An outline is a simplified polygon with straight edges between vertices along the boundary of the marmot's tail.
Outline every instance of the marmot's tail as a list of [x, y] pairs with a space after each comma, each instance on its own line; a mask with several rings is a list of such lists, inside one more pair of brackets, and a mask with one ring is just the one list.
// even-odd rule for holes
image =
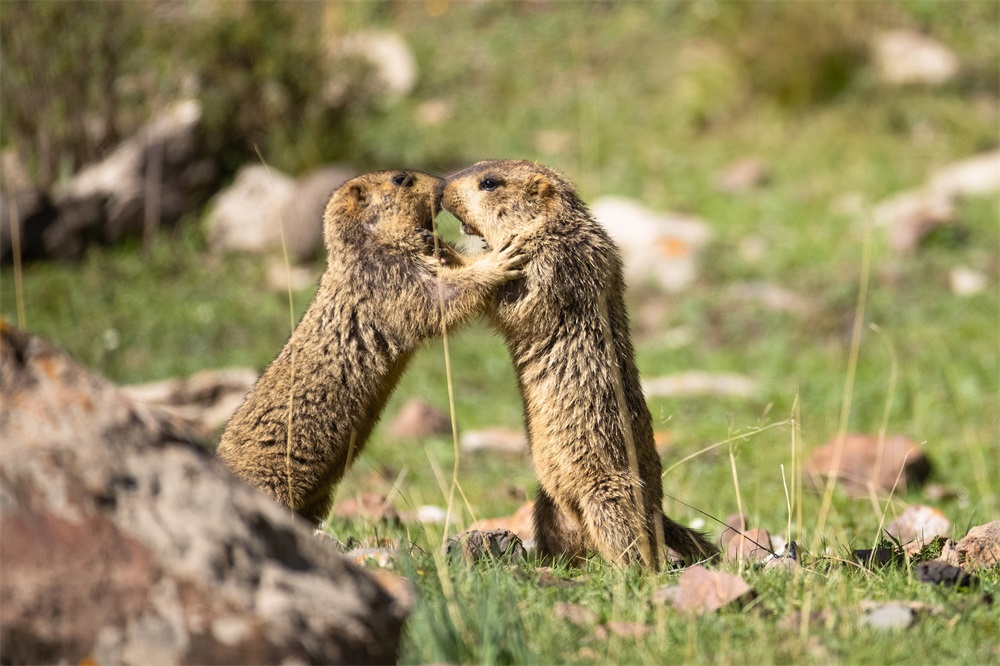
[[[701, 533], [697, 531], [678, 524], [663, 514], [663, 538], [666, 547], [675, 553], [687, 564], [714, 559], [720, 554], [720, 550]], [[670, 559], [669, 552], [664, 559]]]

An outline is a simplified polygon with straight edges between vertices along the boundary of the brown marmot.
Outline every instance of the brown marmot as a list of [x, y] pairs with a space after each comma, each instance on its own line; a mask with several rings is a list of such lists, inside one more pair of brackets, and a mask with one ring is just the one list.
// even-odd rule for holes
[[614, 563], [639, 561], [656, 568], [659, 545], [664, 542], [688, 562], [712, 556], [719, 551], [699, 533], [675, 523], [662, 513], [661, 463], [654, 444], [651, 414], [645, 401], [634, 356], [624, 298], [625, 289], [621, 253], [603, 228], [595, 221], [571, 184], [551, 169], [525, 161], [487, 161], [446, 178], [441, 205], [459, 219], [465, 232], [482, 236], [490, 247], [499, 247], [515, 239], [528, 258], [524, 278], [507, 283], [499, 289], [490, 319], [505, 339], [517, 373], [533, 462], [540, 485], [534, 511], [537, 547], [543, 556], [563, 555], [577, 561], [594, 550]]
[[327, 267], [320, 279], [316, 295], [279, 355], [266, 369], [225, 428], [217, 454], [239, 476], [312, 522], [324, 520], [331, 504], [331, 490], [362, 449], [409, 360], [422, 342], [441, 333], [442, 323], [450, 330], [487, 309], [499, 285], [524, 274], [517, 268], [524, 261], [513, 246], [486, 254], [474, 261], [448, 262], [435, 252], [432, 230], [440, 179], [417, 171], [380, 171], [350, 180], [333, 193], [324, 213], [324, 240], [328, 254]]

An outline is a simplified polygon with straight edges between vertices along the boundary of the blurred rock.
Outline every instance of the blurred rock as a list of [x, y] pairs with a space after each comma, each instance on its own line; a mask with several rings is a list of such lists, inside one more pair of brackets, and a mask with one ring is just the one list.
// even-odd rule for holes
[[761, 563], [772, 556], [772, 546], [769, 533], [765, 530], [756, 528], [743, 531], [742, 535], [735, 535], [724, 544], [725, 559], [730, 562], [739, 560], [748, 562]]
[[879, 77], [883, 82], [896, 85], [913, 84], [938, 85], [948, 82], [956, 76], [960, 68], [960, 61], [952, 51], [940, 43], [926, 36], [909, 30], [900, 29], [883, 33], [876, 38], [873, 45], [875, 66]]
[[170, 413], [179, 415], [195, 424], [201, 433], [211, 439], [225, 425], [242, 402], [246, 394], [258, 379], [258, 372], [249, 368], [228, 368], [230, 369], [202, 371], [187, 378], [175, 378], [162, 381], [122, 386], [121, 391], [132, 399], [161, 408]]
[[510, 516], [477, 520], [469, 526], [469, 530], [476, 530], [483, 531], [500, 529], [509, 531], [515, 534], [523, 541], [530, 541], [534, 539], [534, 521], [533, 517], [534, 505], [533, 500], [523, 504]]
[[0, 632], [5, 662], [18, 663], [287, 663], [383, 663], [396, 660], [405, 611], [369, 575], [351, 565], [312, 535], [312, 528], [235, 478], [175, 420], [127, 396], [110, 382], [88, 372], [50, 344], [2, 324], [0, 351], [0, 439], [5, 444], [0, 466], [0, 508], [4, 532], [0, 545]]
[[272, 250], [280, 251], [282, 246], [281, 231], [286, 204], [295, 188], [293, 179], [275, 169], [256, 164], [251, 164], [243, 167], [238, 171], [232, 185], [218, 193], [212, 200], [206, 222], [209, 245], [216, 252], [237, 251], [262, 252]]
[[702, 395], [745, 397], [749, 398], [759, 395], [759, 388], [753, 380], [742, 375], [693, 371], [643, 380], [643, 389], [647, 397], [668, 397]]
[[684, 570], [679, 579], [677, 586], [665, 586], [654, 593], [653, 602], [661, 604], [667, 602], [671, 603], [678, 611], [699, 614], [716, 611], [731, 604], [741, 606], [756, 597], [754, 591], [738, 576], [718, 571], [712, 571], [701, 565], [694, 565]]
[[987, 278], [984, 274], [964, 266], [959, 266], [952, 269], [949, 273], [949, 285], [952, 291], [955, 295], [965, 297], [974, 295], [982, 292], [986, 289], [987, 283]]
[[334, 514], [339, 519], [359, 519], [374, 522], [382, 521], [395, 524], [400, 523], [400, 514], [384, 495], [368, 492], [345, 498], [337, 502]]
[[[27, 258], [75, 259], [92, 243], [110, 244], [161, 225], [173, 225], [184, 213], [194, 211], [206, 200], [218, 177], [214, 160], [203, 153], [200, 137], [201, 105], [195, 99], [174, 103], [156, 116], [133, 136], [122, 142], [103, 160], [86, 166], [66, 182], [56, 185], [51, 192], [30, 194], [30, 190], [18, 189], [9, 193], [19, 202], [17, 216], [22, 224], [22, 255]], [[0, 229], [0, 252], [7, 254], [10, 219], [5, 205], [3, 225]]]
[[464, 432], [460, 438], [460, 447], [463, 452], [474, 453], [496, 453], [516, 455], [528, 455], [528, 444], [527, 437], [523, 430], [497, 427]]
[[448, 557], [454, 559], [459, 559], [469, 564], [480, 562], [497, 562], [502, 560], [506, 563], [512, 563], [524, 560], [526, 556], [526, 551], [521, 541], [516, 534], [508, 530], [502, 529], [492, 529], [490, 530], [468, 530], [450, 538], [445, 548], [445, 552]]
[[726, 527], [721, 533], [719, 543], [724, 546], [728, 541], [734, 538], [747, 529], [747, 525], [745, 517], [738, 513], [734, 513], [726, 517], [725, 522]]
[[733, 283], [727, 290], [727, 294], [730, 298], [742, 302], [753, 302], [758, 303], [769, 311], [786, 313], [803, 316], [811, 314], [817, 310], [813, 301], [800, 294], [776, 284], [764, 282]]
[[317, 169], [297, 178], [283, 205], [282, 220], [289, 260], [298, 263], [315, 259], [323, 248], [323, 218], [326, 206], [333, 192], [341, 185], [357, 175], [357, 171], [345, 165], [334, 164]]
[[1000, 150], [994, 150], [971, 157], [944, 167], [933, 174], [929, 180], [928, 187], [932, 192], [951, 197], [962, 197], [985, 196], [1000, 191]]
[[924, 494], [929, 501], [936, 502], [941, 502], [953, 500], [959, 498], [959, 492], [954, 488], [943, 484], [935, 483], [930, 483], [924, 489]]
[[[448, 518], [448, 514], [445, 508], [433, 505], [422, 505], [417, 508], [415, 517], [418, 522], [426, 524], [444, 524]], [[457, 523], [457, 516], [452, 514], [449, 522], [453, 524]]]
[[453, 107], [451, 103], [443, 99], [432, 99], [418, 105], [415, 111], [415, 120], [418, 125], [425, 127], [435, 127], [443, 124], [451, 120], [453, 113]]
[[318, 271], [313, 265], [288, 265], [280, 258], [269, 262], [266, 271], [266, 282], [269, 290], [276, 293], [286, 293], [290, 290], [295, 291], [301, 291], [317, 284], [318, 280]]
[[592, 213], [620, 246], [624, 257], [626, 277], [634, 287], [648, 280], [668, 291], [679, 291], [693, 282], [697, 276], [697, 264], [699, 253], [711, 237], [711, 230], [705, 222], [697, 218], [673, 213], [659, 213], [652, 211], [633, 201], [618, 197], [601, 197], [591, 205]]
[[960, 568], [940, 560], [930, 560], [932, 561], [918, 562], [914, 567], [914, 577], [921, 582], [948, 587], [966, 588], [970, 587], [977, 588], [982, 584], [979, 579]]
[[973, 570], [979, 568], [993, 568], [1000, 567], [1000, 521], [993, 522], [974, 527], [958, 542], [949, 540], [944, 544], [939, 560], [964, 569]]
[[834, 475], [837, 483], [847, 494], [867, 498], [872, 490], [878, 493], [893, 491], [899, 493], [909, 488], [922, 484], [930, 474], [931, 463], [920, 446], [907, 438], [899, 435], [887, 437], [881, 447], [877, 436], [860, 434], [849, 434], [844, 437], [839, 464], [835, 460], [838, 439], [835, 435], [827, 444], [813, 451], [807, 461], [808, 481], [815, 491], [823, 491], [827, 477]]
[[729, 164], [722, 169], [715, 177], [715, 188], [729, 194], [741, 194], [759, 187], [767, 183], [771, 177], [763, 160], [755, 157], [748, 157]]
[[914, 610], [904, 605], [892, 603], [882, 603], [866, 609], [859, 622], [874, 629], [889, 630], [900, 630], [908, 628], [914, 621]]
[[[393, 99], [404, 97], [414, 89], [418, 80], [418, 65], [410, 47], [399, 33], [385, 31], [360, 31], [343, 37], [331, 44], [330, 51], [333, 59], [358, 58], [367, 63], [371, 70], [368, 93], [378, 96], [383, 96]], [[337, 88], [343, 85], [335, 76], [331, 82], [332, 88], [326, 91], [326, 96], [331, 99], [339, 99]]]
[[555, 614], [557, 618], [564, 619], [572, 624], [584, 626], [595, 625], [600, 618], [596, 611], [579, 604], [564, 602], [557, 602], [554, 607]]
[[388, 434], [392, 437], [398, 439], [424, 439], [435, 436], [446, 436], [452, 433], [451, 422], [449, 416], [435, 406], [420, 398], [412, 398], [402, 406], [389, 427]]
[[897, 539], [907, 552], [916, 553], [925, 545], [936, 537], [947, 533], [951, 527], [951, 523], [943, 512], [933, 507], [918, 505], [908, 507], [895, 519], [886, 526], [886, 532]]
[[953, 223], [956, 217], [955, 205], [951, 198], [942, 194], [921, 190], [901, 193], [875, 206], [871, 213], [875, 223], [888, 228], [889, 244], [894, 251], [904, 253], [914, 252], [929, 233], [939, 227]]

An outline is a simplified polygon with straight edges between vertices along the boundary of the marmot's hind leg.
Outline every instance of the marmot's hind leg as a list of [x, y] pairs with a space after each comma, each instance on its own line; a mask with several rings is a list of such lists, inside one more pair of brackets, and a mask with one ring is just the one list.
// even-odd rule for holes
[[585, 561], [587, 552], [586, 536], [582, 525], [565, 514], [545, 491], [539, 486], [533, 512], [536, 549], [543, 558], [550, 559], [565, 557], [571, 564], [580, 565]]

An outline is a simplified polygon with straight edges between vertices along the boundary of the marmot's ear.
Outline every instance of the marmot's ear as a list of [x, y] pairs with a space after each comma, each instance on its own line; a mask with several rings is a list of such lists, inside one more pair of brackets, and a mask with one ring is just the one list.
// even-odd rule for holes
[[360, 184], [352, 184], [348, 186], [348, 196], [355, 204], [364, 206], [367, 202], [368, 198], [367, 194]]
[[535, 174], [531, 179], [527, 188], [527, 193], [530, 198], [537, 202], [541, 202], [549, 198], [554, 193], [555, 188], [549, 178], [541, 174]]

